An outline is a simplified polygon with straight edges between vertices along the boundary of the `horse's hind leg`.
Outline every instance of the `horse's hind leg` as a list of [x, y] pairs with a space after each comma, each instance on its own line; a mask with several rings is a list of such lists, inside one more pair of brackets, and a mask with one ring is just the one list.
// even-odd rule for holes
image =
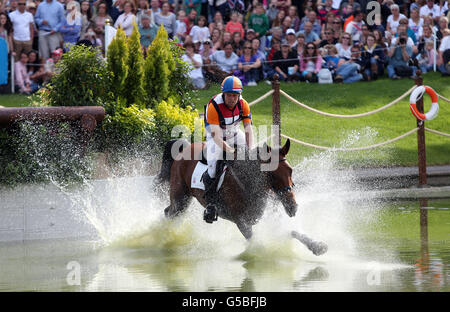
[[240, 231], [247, 240], [250, 240], [253, 234], [252, 227], [252, 226], [246, 224], [241, 222], [239, 222], [235, 224], [237, 225], [237, 226]]

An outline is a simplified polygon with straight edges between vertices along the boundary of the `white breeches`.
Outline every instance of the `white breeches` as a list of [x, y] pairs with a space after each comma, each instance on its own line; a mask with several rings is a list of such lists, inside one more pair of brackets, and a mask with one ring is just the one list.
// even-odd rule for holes
[[[207, 137], [207, 153], [208, 173], [211, 178], [215, 178], [217, 161], [223, 159], [223, 151], [214, 141], [212, 137], [209, 134]], [[233, 147], [235, 144], [239, 146], [246, 146], [245, 134], [239, 129], [234, 137], [228, 138], [224, 141], [228, 144]]]

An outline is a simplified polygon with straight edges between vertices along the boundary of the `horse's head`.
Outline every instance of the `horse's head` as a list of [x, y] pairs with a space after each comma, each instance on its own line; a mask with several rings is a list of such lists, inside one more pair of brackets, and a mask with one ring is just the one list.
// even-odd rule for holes
[[265, 144], [267, 151], [271, 156], [271, 158], [278, 156], [278, 165], [275, 170], [270, 172], [272, 190], [276, 193], [283, 205], [287, 214], [291, 217], [295, 216], [297, 209], [297, 205], [294, 194], [292, 190], [294, 184], [292, 178], [292, 168], [287, 161], [286, 156], [288, 154], [290, 147], [290, 140], [288, 139], [284, 146], [280, 149], [272, 149]]

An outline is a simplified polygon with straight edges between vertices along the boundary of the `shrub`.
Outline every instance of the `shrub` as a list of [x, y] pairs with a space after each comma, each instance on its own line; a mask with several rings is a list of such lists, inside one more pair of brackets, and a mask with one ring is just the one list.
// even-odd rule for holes
[[54, 75], [49, 85], [47, 85], [47, 90], [41, 91], [41, 98], [46, 98], [42, 100], [53, 106], [89, 106], [104, 105], [110, 100], [109, 89], [109, 73], [100, 52], [92, 47], [78, 46], [73, 46], [63, 57], [61, 61], [56, 65], [58, 73]]

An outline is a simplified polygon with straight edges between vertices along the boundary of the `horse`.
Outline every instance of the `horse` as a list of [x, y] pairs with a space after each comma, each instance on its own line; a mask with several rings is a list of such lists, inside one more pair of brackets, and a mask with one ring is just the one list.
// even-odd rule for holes
[[[289, 217], [294, 217], [298, 208], [293, 190], [294, 184], [292, 178], [293, 170], [286, 158], [290, 148], [290, 140], [287, 140], [284, 146], [280, 148], [272, 148], [264, 143], [263, 151], [267, 154], [264, 161], [259, 148], [250, 151], [246, 149], [244, 153], [246, 155], [245, 160], [224, 160], [218, 163], [218, 172], [216, 181], [223, 172], [223, 181], [218, 192], [218, 217], [222, 218], [235, 223], [242, 234], [249, 241], [253, 235], [252, 226], [258, 223], [264, 212], [270, 194], [274, 194], [281, 203]], [[158, 183], [169, 183], [170, 204], [164, 211], [166, 218], [173, 218], [181, 214], [189, 206], [194, 196], [202, 206], [206, 207], [203, 189], [193, 188], [191, 184], [191, 178], [199, 161], [206, 163], [206, 150], [204, 141], [190, 144], [185, 139], [169, 140], [164, 149], [160, 174], [157, 178]], [[291, 236], [301, 242], [316, 255], [324, 254], [328, 248], [325, 243], [315, 241], [307, 236], [296, 231], [291, 231]], [[261, 171], [261, 164], [275, 162], [276, 169], [271, 171]], [[252, 161], [249, 155], [256, 155]]]

